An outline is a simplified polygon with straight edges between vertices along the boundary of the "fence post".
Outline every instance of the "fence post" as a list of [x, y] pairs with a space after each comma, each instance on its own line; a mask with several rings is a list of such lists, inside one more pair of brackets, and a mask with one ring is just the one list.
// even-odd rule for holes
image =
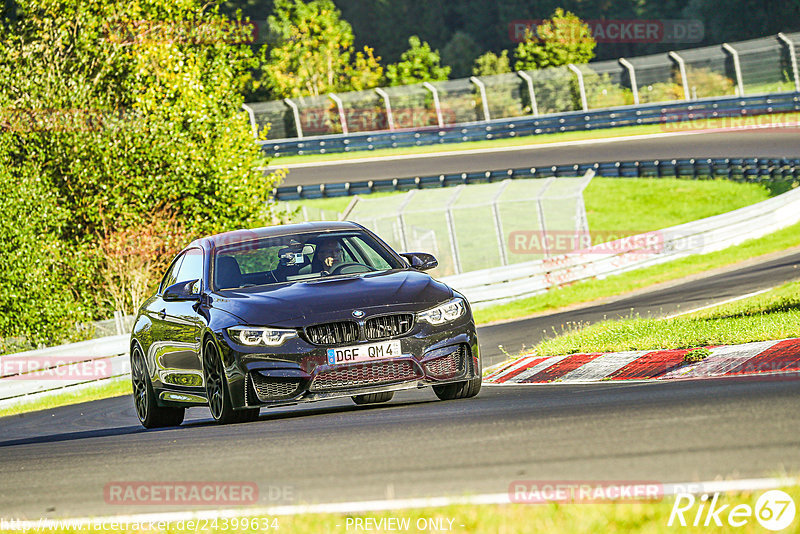
[[730, 54], [733, 60], [736, 79], [737, 80], [738, 96], [743, 98], [745, 94], [740, 63], [738, 52], [728, 43], [723, 43], [722, 47], [726, 52]]
[[242, 104], [242, 108], [248, 113], [250, 123], [252, 132], [254, 137], [254, 139], [258, 140], [258, 127], [255, 118], [254, 112], [252, 108], [246, 104]]
[[123, 312], [119, 310], [114, 310], [114, 318], [115, 328], [117, 335], [123, 335], [123, 327], [122, 320]]
[[409, 246], [405, 224], [404, 216], [403, 212], [412, 199], [415, 194], [418, 190], [412, 189], [407, 193], [406, 197], [403, 201], [398, 208], [397, 213], [400, 225], [400, 233], [401, 241], [404, 251], [407, 252], [409, 251]]
[[443, 128], [444, 124], [438, 93], [438, 91], [435, 86], [428, 82], [423, 82], [423, 86], [431, 92], [433, 97], [434, 105], [437, 117], [437, 121], [439, 128]]
[[455, 188], [455, 192], [445, 206], [446, 209], [445, 214], [450, 240], [451, 250], [453, 257], [455, 270], [455, 274], [459, 274], [462, 272], [460, 259], [456, 237], [455, 226], [452, 213], [452, 206], [461, 194], [465, 185], [461, 184]]
[[640, 103], [635, 71], [634, 65], [624, 58], [619, 58], [618, 60], [620, 64], [628, 70], [629, 76], [631, 83], [631, 87], [635, 105], [639, 105]]
[[691, 100], [691, 95], [689, 90], [689, 86], [686, 72], [685, 63], [682, 57], [675, 52], [671, 50], [668, 54], [669, 57], [678, 64], [683, 84], [684, 96], [686, 101]]
[[596, 172], [593, 168], [589, 168], [584, 175], [578, 191], [575, 193], [578, 200], [576, 204], [576, 211], [575, 218], [577, 231], [582, 232], [589, 232], [588, 221], [586, 217], [585, 203], [583, 195], [586, 188], [594, 177]]
[[303, 138], [303, 132], [299, 113], [299, 109], [296, 103], [294, 103], [290, 98], [285, 98], [284, 101], [292, 110], [296, 128], [298, 138]]
[[588, 111], [588, 107], [586, 94], [583, 75], [579, 68], [573, 64], [568, 64], [568, 68], [574, 73], [576, 74], [578, 81], [581, 100], [583, 111]]
[[798, 74], [798, 67], [796, 53], [793, 41], [786, 36], [783, 32], [777, 34], [778, 38], [785, 43], [786, 43], [789, 49], [795, 87], [795, 91], [800, 92], [800, 77]]
[[511, 179], [509, 178], [502, 181], [497, 191], [492, 200], [492, 210], [494, 218], [495, 229], [498, 241], [499, 252], [502, 265], [508, 265], [508, 261], [506, 247], [502, 225], [502, 220], [500, 216], [498, 204], [499, 198], [507, 186], [511, 183]]
[[542, 198], [547, 189], [549, 188], [556, 179], [556, 177], [551, 177], [546, 180], [545, 184], [540, 191], [537, 197], [537, 207], [540, 226], [542, 233], [542, 244], [544, 251], [545, 259], [550, 257], [549, 247], [547, 243], [547, 234], [546, 221], [544, 216]]
[[532, 78], [526, 72], [522, 71], [517, 71], [517, 75], [525, 81], [527, 85], [530, 98], [531, 102], [532, 114], [534, 116], [538, 116], [538, 108], [535, 95]]
[[348, 204], [346, 208], [339, 216], [340, 221], [346, 220], [347, 218], [353, 210], [360, 200], [359, 195], [355, 195]]
[[480, 79], [472, 75], [469, 80], [478, 87], [481, 97], [483, 112], [485, 121], [490, 121], [491, 119], [488, 104], [486, 92], [485, 85]]
[[387, 122], [390, 131], [395, 129], [392, 110], [389, 96], [387, 92], [380, 88], [376, 88], [375, 90], [378, 95], [384, 100], [387, 117]]
[[340, 122], [342, 126], [342, 133], [347, 136], [349, 133], [347, 125], [347, 121], [342, 100], [334, 93], [329, 93], [329, 97], [335, 102], [337, 106], [340, 119]]

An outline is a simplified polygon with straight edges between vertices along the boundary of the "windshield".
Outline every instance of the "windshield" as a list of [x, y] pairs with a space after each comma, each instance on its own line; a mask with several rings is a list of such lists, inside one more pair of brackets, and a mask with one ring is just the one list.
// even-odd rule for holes
[[384, 245], [368, 234], [356, 231], [341, 232], [326, 232], [295, 234], [228, 245], [217, 249], [212, 264], [212, 278], [215, 289], [235, 289], [244, 287], [310, 280], [324, 277], [350, 275], [403, 268], [404, 264], [391, 254]]

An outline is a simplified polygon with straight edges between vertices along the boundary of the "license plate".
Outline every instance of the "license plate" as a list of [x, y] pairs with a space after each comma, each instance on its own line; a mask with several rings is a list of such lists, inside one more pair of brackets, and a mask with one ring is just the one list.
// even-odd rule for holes
[[329, 365], [334, 365], [358, 362], [364, 362], [401, 356], [401, 344], [399, 340], [393, 340], [384, 342], [353, 346], [327, 349], [327, 357]]

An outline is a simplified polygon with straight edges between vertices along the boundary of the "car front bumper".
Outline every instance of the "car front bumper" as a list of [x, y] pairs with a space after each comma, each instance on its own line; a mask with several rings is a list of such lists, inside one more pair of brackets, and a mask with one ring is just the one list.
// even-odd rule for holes
[[465, 381], [481, 376], [481, 366], [478, 342], [474, 322], [468, 316], [452, 324], [436, 327], [425, 324], [416, 324], [408, 334], [398, 338], [401, 344], [402, 356], [368, 362], [333, 365], [328, 364], [326, 346], [313, 345], [300, 336], [280, 347], [257, 350], [236, 345], [222, 333], [220, 342], [234, 408], [281, 406], [358, 395], [424, 387]]

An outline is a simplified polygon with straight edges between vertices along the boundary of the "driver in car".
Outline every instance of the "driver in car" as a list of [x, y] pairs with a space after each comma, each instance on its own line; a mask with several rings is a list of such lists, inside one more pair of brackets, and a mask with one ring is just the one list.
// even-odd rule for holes
[[331, 272], [334, 267], [343, 262], [343, 249], [340, 241], [334, 238], [328, 238], [319, 242], [316, 248], [314, 258], [312, 262], [312, 272]]

